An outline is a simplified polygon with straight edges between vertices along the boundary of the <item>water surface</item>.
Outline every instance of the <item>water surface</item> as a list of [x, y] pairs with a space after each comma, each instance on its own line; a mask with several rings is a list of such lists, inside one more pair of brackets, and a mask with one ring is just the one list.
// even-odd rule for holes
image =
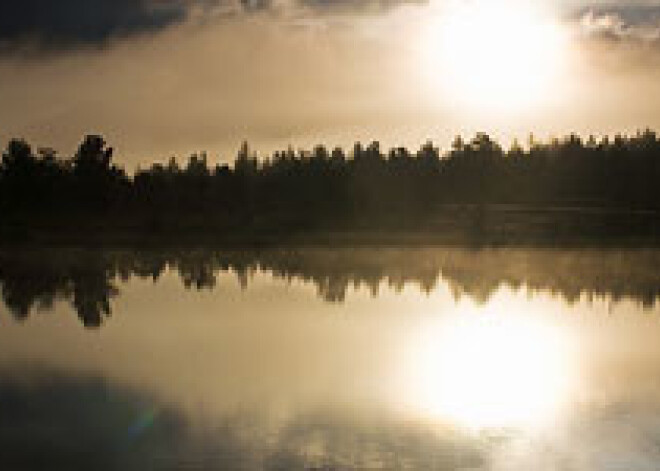
[[136, 469], [299, 470], [307, 469], [524, 470], [656, 470], [660, 465], [660, 271], [660, 251], [641, 249], [305, 249], [248, 251], [166, 250], [94, 251], [85, 249], [9, 251], [0, 253], [0, 469]]

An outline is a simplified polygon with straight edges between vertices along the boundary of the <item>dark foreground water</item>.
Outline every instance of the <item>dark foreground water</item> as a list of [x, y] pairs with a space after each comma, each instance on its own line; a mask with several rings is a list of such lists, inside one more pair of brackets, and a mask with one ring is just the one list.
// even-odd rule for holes
[[660, 470], [660, 250], [602, 249], [369, 249], [241, 251], [171, 250], [116, 251], [66, 250], [1, 251], [0, 256], [0, 470], [149, 470], [176, 469], [243, 470]]

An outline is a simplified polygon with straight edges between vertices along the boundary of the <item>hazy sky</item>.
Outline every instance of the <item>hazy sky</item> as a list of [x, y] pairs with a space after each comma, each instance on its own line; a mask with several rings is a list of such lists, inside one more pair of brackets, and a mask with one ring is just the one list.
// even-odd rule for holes
[[117, 158], [129, 168], [174, 154], [184, 157], [195, 151], [207, 150], [212, 160], [232, 160], [241, 140], [247, 139], [263, 152], [288, 146], [308, 147], [315, 143], [349, 145], [356, 140], [379, 140], [386, 146], [402, 144], [416, 147], [429, 138], [446, 147], [454, 134], [487, 131], [505, 140], [534, 133], [542, 137], [574, 131], [597, 134], [634, 131], [645, 126], [660, 128], [660, 2], [479, 0], [0, 0], [0, 141], [22, 136], [37, 146], [53, 146], [65, 154], [74, 150], [84, 133], [102, 133], [117, 150]]

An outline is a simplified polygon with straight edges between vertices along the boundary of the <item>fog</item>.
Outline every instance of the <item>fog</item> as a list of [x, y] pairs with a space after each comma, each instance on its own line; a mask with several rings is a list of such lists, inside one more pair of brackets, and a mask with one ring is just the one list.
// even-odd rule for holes
[[485, 131], [506, 142], [517, 136], [524, 140], [530, 132], [543, 137], [571, 132], [600, 134], [636, 131], [639, 127], [660, 125], [657, 28], [658, 6], [643, 4], [574, 5], [556, 12], [569, 37], [564, 71], [547, 104], [519, 113], [474, 115], [450, 105], [425, 74], [418, 48], [426, 46], [421, 32], [432, 17], [443, 14], [445, 2], [360, 2], [360, 9], [350, 2], [244, 2], [242, 9], [225, 2], [193, 2], [186, 17], [115, 34], [111, 28], [99, 41], [76, 38], [21, 41], [6, 37], [0, 58], [0, 141], [22, 136], [37, 146], [51, 146], [65, 154], [73, 152], [85, 133], [102, 133], [117, 150], [117, 160], [129, 168], [174, 155], [185, 157], [192, 152], [209, 151], [210, 160], [230, 161], [243, 138], [264, 154], [286, 146], [307, 147], [319, 142], [348, 146], [357, 140], [380, 140], [383, 144], [416, 146], [430, 138], [446, 148], [454, 135]]

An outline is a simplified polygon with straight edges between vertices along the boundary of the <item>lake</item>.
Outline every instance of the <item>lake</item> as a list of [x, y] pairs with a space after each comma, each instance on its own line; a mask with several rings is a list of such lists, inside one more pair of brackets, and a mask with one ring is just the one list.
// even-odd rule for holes
[[0, 250], [0, 469], [7, 470], [494, 470], [658, 470], [660, 458], [660, 250], [600, 248], [361, 248], [292, 248], [249, 250], [163, 249], [95, 250], [81, 248]]

